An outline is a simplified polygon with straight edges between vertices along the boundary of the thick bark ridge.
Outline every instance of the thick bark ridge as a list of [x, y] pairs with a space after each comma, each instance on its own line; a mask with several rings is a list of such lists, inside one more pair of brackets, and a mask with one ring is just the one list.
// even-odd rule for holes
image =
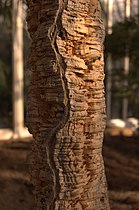
[[31, 157], [32, 155], [31, 177], [35, 188], [36, 210], [108, 210], [109, 208], [102, 154], [103, 133], [105, 126], [105, 110], [104, 87], [103, 81], [104, 79], [103, 44], [104, 38], [104, 29], [100, 14], [100, 9], [98, 1], [94, 0], [54, 0], [28, 0], [28, 6], [29, 6], [27, 19], [28, 23], [28, 27], [32, 41], [30, 58], [30, 62], [32, 66], [31, 77], [31, 82], [29, 92], [28, 119], [28, 125], [30, 133], [32, 133], [34, 138]]

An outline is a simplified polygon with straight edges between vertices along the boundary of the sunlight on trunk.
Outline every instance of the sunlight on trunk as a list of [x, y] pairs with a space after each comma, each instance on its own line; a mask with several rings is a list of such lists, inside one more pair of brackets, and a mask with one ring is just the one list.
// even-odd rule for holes
[[29, 7], [27, 19], [28, 23], [28, 27], [32, 41], [30, 57], [30, 63], [32, 67], [31, 85], [29, 91], [28, 122], [29, 131], [33, 134], [34, 139], [32, 149], [32, 160], [31, 173], [32, 181], [35, 187], [36, 209], [41, 210], [108, 210], [109, 208], [105, 175], [102, 154], [103, 133], [105, 128], [105, 109], [104, 86], [103, 82], [104, 78], [103, 43], [105, 34], [103, 23], [100, 16], [100, 9], [98, 1], [94, 0], [76, 0], [56, 1], [28, 0]]

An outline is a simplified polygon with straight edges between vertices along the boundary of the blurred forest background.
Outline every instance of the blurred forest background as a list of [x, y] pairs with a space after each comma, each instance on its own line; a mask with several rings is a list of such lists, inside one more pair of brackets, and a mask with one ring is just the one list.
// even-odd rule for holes
[[[138, 13], [139, 9], [139, 5], [138, 0], [134, 0], [130, 1], [130, 5], [131, 9], [130, 15], [126, 16], [126, 0], [102, 0], [101, 2], [102, 10], [102, 14], [104, 21], [106, 29], [105, 50], [105, 70], [106, 76], [105, 80], [107, 103], [107, 113], [109, 119], [114, 118], [118, 118], [123, 119], [129, 117], [134, 117], [139, 118], [139, 113], [138, 109], [139, 105], [139, 41], [139, 17]], [[0, 128], [12, 128], [13, 115], [12, 106], [12, 90], [13, 86], [12, 81], [13, 74], [12, 61], [12, 0], [0, 0], [0, 27], [1, 31], [0, 36], [0, 100], [1, 98], [0, 107]], [[26, 18], [26, 3], [27, 2], [23, 1], [23, 11], [24, 9], [23, 18], [23, 26], [24, 60], [24, 80], [25, 110], [26, 108], [26, 102], [27, 88], [29, 81], [29, 66], [27, 60], [29, 52], [29, 47], [30, 39], [27, 31]], [[125, 58], [128, 54], [129, 61], [127, 74], [125, 71]], [[125, 111], [123, 111], [124, 107], [123, 102], [125, 98], [128, 104]], [[123, 112], [127, 112], [124, 117]], [[110, 55], [111, 61], [108, 60]], [[109, 34], [109, 30], [111, 31]]]
[[[127, 98], [128, 100], [129, 105], [128, 112], [128, 117], [135, 116], [133, 117], [139, 118], [139, 113], [138, 109], [139, 105], [139, 18], [138, 16], [134, 16], [129, 19], [125, 19], [125, 21], [115, 23], [112, 28], [113, 33], [109, 35], [110, 34], [107, 34], [105, 42], [105, 56], [106, 60], [109, 53], [111, 54], [112, 58], [112, 64], [113, 62], [112, 71], [112, 105], [113, 109], [112, 110], [112, 118], [119, 117], [119, 119], [122, 114], [122, 105], [121, 100], [122, 102], [123, 98]], [[129, 70], [128, 74], [125, 74], [124, 67], [124, 59], [127, 53], [129, 57], [130, 61], [129, 66]], [[106, 72], [106, 77], [107, 75], [107, 68], [105, 68]], [[129, 81], [126, 84], [125, 81]]]
[[[0, 128], [12, 128], [13, 118], [13, 107], [12, 109], [13, 104], [12, 100], [13, 88], [13, 73], [12, 52], [13, 48], [12, 39], [12, 19], [13, 19], [12, 15], [13, 9], [12, 5], [13, 1], [11, 0], [0, 0], [0, 30], [1, 28], [0, 37], [0, 99], [1, 97], [0, 104]], [[27, 11], [26, 1], [23, 1], [23, 18], [22, 16], [23, 24], [23, 52], [24, 74], [24, 108], [26, 111], [26, 101], [27, 89], [29, 81], [29, 67], [28, 60], [30, 41], [29, 35], [27, 31], [26, 16], [26, 9]]]

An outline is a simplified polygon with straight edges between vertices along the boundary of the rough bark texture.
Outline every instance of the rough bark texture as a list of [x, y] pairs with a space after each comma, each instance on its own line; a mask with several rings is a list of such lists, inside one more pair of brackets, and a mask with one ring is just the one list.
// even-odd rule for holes
[[27, 18], [28, 26], [32, 41], [30, 61], [32, 68], [31, 83], [29, 93], [29, 103], [28, 112], [29, 130], [33, 135], [34, 139], [32, 151], [32, 178], [35, 188], [35, 194], [37, 210], [109, 210], [106, 188], [106, 183], [102, 155], [102, 151], [103, 133], [105, 125], [105, 110], [104, 87], [103, 83], [104, 77], [103, 49], [104, 31], [103, 25], [100, 16], [100, 8], [97, 0], [32, 0], [28, 1], [29, 8]]

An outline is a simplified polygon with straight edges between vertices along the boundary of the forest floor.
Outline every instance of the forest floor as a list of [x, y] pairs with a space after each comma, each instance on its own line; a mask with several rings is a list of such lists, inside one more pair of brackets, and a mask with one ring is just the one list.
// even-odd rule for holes
[[[104, 147], [103, 151], [106, 169], [106, 173], [108, 182], [109, 190], [109, 196], [110, 200], [111, 210], [139, 210], [139, 138], [135, 138], [113, 137], [106, 137], [104, 143]], [[0, 141], [0, 210], [34, 210], [33, 188], [30, 182], [29, 177], [27, 157], [30, 151], [31, 144], [30, 141], [26, 141], [4, 142]]]
[[105, 165], [109, 191], [109, 196], [110, 200], [111, 210], [139, 210], [139, 136], [137, 137], [126, 137], [122, 136], [116, 137], [108, 137], [108, 135], [105, 139], [104, 144], [104, 153], [103, 151], [104, 157]]

